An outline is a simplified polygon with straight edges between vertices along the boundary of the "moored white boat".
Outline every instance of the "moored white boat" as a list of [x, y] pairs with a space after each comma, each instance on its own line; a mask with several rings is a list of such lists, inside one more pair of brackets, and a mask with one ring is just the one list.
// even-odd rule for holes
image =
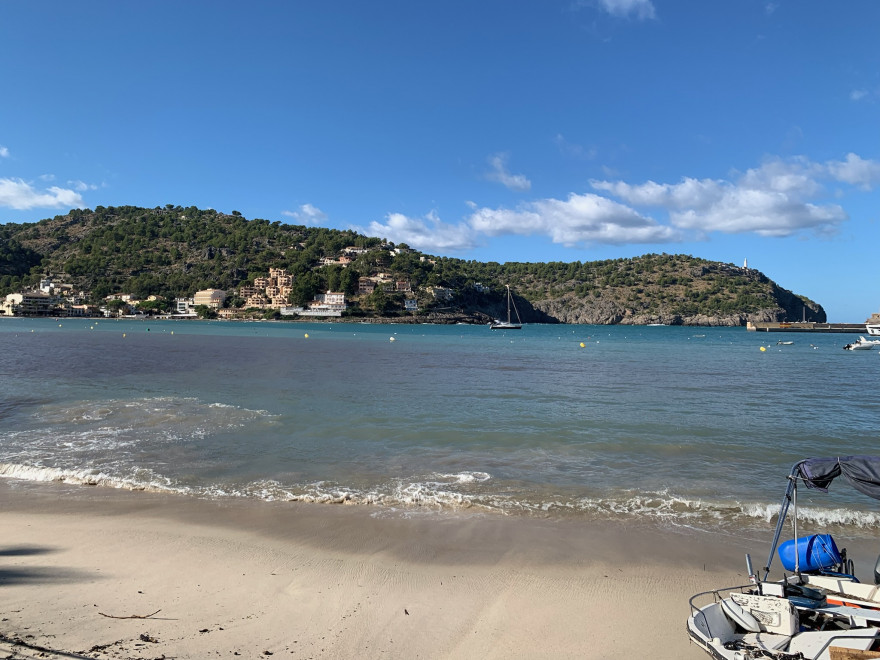
[[[497, 319], [490, 323], [490, 329], [497, 330], [517, 330], [522, 328], [522, 327], [518, 312], [513, 301], [509, 285], [507, 285], [507, 320], [503, 321]], [[511, 313], [511, 308], [512, 306], [515, 313], [516, 313], [517, 321], [516, 323], [512, 322]]]
[[858, 340], [845, 345], [843, 350], [871, 350], [876, 346], [880, 346], [880, 339], [872, 340], [867, 339], [863, 336], [860, 336]]
[[866, 331], [869, 336], [880, 336], [880, 324], [866, 324]]
[[[874, 585], [862, 584], [855, 577], [852, 562], [846, 559], [846, 550], [839, 551], [832, 537], [826, 533], [797, 538], [797, 483], [827, 492], [828, 484], [841, 475], [857, 490], [875, 499], [880, 499], [880, 456], [848, 456], [808, 459], [798, 462], [792, 469], [763, 576], [753, 570], [750, 557], [746, 557], [750, 584], [718, 589], [698, 594], [691, 599], [691, 613], [686, 623], [689, 638], [716, 660], [745, 660], [753, 658], [775, 658], [779, 660], [833, 660], [848, 658], [880, 658], [880, 575], [875, 567]], [[794, 538], [779, 546], [779, 540], [790, 504], [794, 504]], [[790, 574], [776, 581], [768, 581], [771, 565], [778, 547], [782, 567]]]

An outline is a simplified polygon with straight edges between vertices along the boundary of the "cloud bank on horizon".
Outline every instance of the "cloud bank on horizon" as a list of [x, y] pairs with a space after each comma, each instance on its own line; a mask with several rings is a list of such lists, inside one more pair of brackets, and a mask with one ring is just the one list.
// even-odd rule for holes
[[[489, 237], [509, 235], [540, 236], [567, 247], [583, 247], [591, 245], [665, 244], [691, 240], [708, 240], [712, 233], [735, 234], [753, 233], [764, 237], [783, 237], [807, 230], [817, 235], [832, 235], [848, 217], [844, 208], [828, 199], [845, 197], [849, 189], [870, 191], [880, 184], [880, 161], [861, 158], [858, 154], [849, 153], [841, 160], [816, 163], [805, 157], [769, 158], [760, 166], [732, 174], [729, 179], [699, 179], [687, 176], [674, 183], [643, 182], [631, 183], [621, 180], [589, 180], [593, 192], [572, 192], [564, 199], [548, 198], [523, 201], [513, 208], [482, 207], [463, 199], [472, 212], [456, 222], [443, 222], [434, 210], [420, 218], [390, 211], [383, 221], [371, 221], [367, 226], [349, 225], [353, 229], [432, 253], [465, 253]], [[62, 209], [86, 207], [82, 193], [99, 188], [81, 181], [69, 181], [69, 189], [54, 185], [42, 188], [21, 179], [0, 177], [0, 205], [14, 209]], [[491, 168], [483, 177], [516, 192], [529, 192], [531, 184], [526, 175], [509, 173], [507, 154], [493, 154], [487, 160]], [[281, 214], [305, 225], [317, 225], [328, 222], [328, 214], [309, 202], [294, 211], [284, 210]], [[9, 158], [9, 149], [0, 146], [0, 157]]]
[[684, 240], [709, 240], [711, 234], [755, 234], [766, 237], [786, 237], [806, 230], [820, 236], [833, 234], [848, 217], [842, 206], [828, 199], [845, 197], [850, 188], [868, 192], [880, 184], [880, 163], [849, 152], [842, 160], [814, 163], [805, 157], [769, 158], [758, 167], [733, 173], [729, 179], [698, 179], [687, 176], [674, 183], [590, 180], [591, 188], [608, 196], [591, 192], [570, 193], [566, 199], [549, 198], [526, 201], [511, 209], [472, 206], [471, 214], [457, 223], [443, 223], [433, 211], [422, 220], [391, 212], [384, 222], [374, 221], [359, 230], [429, 252], [440, 251], [464, 252], [477, 246], [484, 237], [511, 235], [548, 237], [552, 242], [568, 246], [678, 243]]

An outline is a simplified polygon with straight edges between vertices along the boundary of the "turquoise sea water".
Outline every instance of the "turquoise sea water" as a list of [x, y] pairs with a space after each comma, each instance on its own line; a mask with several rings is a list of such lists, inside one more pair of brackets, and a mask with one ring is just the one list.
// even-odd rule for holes
[[[741, 328], [527, 325], [520, 331], [500, 332], [474, 326], [0, 319], [0, 474], [14, 484], [50, 480], [176, 492], [186, 496], [346, 502], [372, 507], [378, 515], [413, 515], [433, 510], [655, 522], [705, 529], [766, 528], [776, 513], [792, 463], [807, 456], [880, 453], [880, 351], [842, 351], [852, 335], [750, 333]], [[804, 498], [808, 520], [858, 535], [880, 525], [874, 503], [843, 489], [831, 497]]]

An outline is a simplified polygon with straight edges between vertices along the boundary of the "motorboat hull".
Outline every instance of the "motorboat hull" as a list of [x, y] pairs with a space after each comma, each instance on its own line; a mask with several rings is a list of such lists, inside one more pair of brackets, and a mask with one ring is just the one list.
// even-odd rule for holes
[[[833, 597], [822, 589], [822, 600], [787, 595], [787, 583], [765, 583], [759, 588], [754, 585], [735, 587], [699, 594], [691, 600], [692, 613], [687, 622], [688, 637], [711, 657], [720, 660], [743, 660], [760, 657], [788, 660], [794, 656], [806, 660], [831, 660], [831, 647], [868, 653], [880, 644], [880, 602], [850, 600], [850, 605], [836, 605]], [[874, 588], [839, 578], [828, 578], [835, 586], [847, 581], [863, 591]], [[817, 595], [820, 583], [828, 585], [828, 581], [818, 580], [809, 583], [818, 588], [807, 588], [811, 595]], [[712, 602], [699, 607], [695, 606], [695, 599], [711, 596]], [[771, 591], [782, 595], [762, 595], [758, 591]]]

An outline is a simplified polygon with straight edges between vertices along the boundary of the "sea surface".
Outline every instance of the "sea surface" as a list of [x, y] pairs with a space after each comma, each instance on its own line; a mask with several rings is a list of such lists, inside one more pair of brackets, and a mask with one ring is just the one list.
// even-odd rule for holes
[[[880, 453], [880, 351], [841, 351], [856, 335], [755, 333], [740, 328], [526, 325], [519, 331], [492, 331], [484, 326], [384, 325], [380, 324], [57, 319], [0, 319], [0, 475], [15, 488], [42, 481], [164, 492], [190, 497], [338, 503], [368, 507], [376, 515], [508, 515], [648, 522], [674, 528], [734, 532], [772, 529], [792, 464], [805, 457]], [[828, 496], [800, 491], [801, 525], [852, 536], [875, 535], [880, 524], [878, 503], [835, 481]]]

